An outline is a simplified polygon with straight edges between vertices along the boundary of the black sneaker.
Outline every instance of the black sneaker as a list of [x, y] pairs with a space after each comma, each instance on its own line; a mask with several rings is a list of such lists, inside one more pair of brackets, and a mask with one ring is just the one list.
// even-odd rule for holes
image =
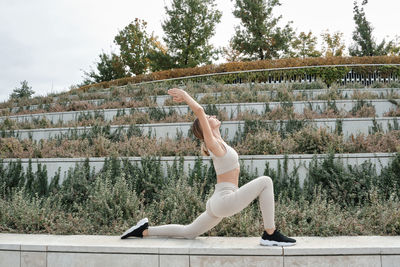
[[266, 246], [292, 246], [296, 244], [296, 240], [285, 236], [282, 234], [277, 230], [276, 229], [272, 235], [269, 235], [265, 230], [264, 232], [261, 239], [260, 244]]
[[140, 220], [137, 224], [126, 231], [121, 235], [121, 239], [125, 239], [131, 236], [143, 238], [143, 231], [147, 229], [148, 229], [148, 218], [143, 218], [145, 219]]

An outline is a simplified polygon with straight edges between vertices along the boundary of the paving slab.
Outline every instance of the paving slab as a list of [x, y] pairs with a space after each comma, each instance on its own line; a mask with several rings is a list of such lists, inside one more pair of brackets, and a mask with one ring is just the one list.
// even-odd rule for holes
[[392, 254], [400, 254], [400, 236], [340, 236], [336, 237], [298, 237], [296, 246], [283, 248], [285, 256], [294, 255], [369, 255]]
[[16, 267], [20, 267], [21, 263], [21, 252], [19, 251], [4, 251], [0, 250], [0, 267], [11, 267], [15, 266]]

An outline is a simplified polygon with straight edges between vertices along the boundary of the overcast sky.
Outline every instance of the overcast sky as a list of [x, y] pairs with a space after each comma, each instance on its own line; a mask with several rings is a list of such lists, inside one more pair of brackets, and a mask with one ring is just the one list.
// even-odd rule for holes
[[[119, 53], [117, 46], [113, 42], [114, 36], [137, 17], [148, 22], [148, 30], [161, 38], [163, 34], [161, 24], [166, 19], [164, 5], [169, 4], [172, 0], [115, 0], [111, 1], [99, 0], [37, 0], [33, 1], [23, 0], [0, 0], [0, 101], [6, 101], [15, 87], [20, 87], [20, 82], [26, 80], [36, 93], [34, 96], [47, 94], [53, 92], [67, 91], [71, 85], [82, 83], [83, 70], [88, 71], [98, 60], [98, 55], [104, 51], [108, 55], [111, 51]], [[328, 29], [331, 33], [338, 31], [343, 32], [347, 48], [351, 42], [351, 34], [355, 27], [353, 20], [353, 0], [281, 0], [282, 6], [275, 9], [275, 16], [282, 15], [281, 26], [292, 20], [297, 33], [311, 31], [319, 37], [321, 33]], [[400, 8], [400, 0], [370, 0], [366, 8], [367, 19], [371, 22], [374, 28], [374, 35], [379, 42], [382, 38], [394, 39], [396, 35], [400, 35], [400, 25], [398, 12]], [[216, 0], [219, 9], [223, 14], [221, 21], [216, 30], [216, 34], [211, 41], [216, 47], [226, 46], [234, 31], [234, 27], [239, 21], [232, 16], [233, 4], [232, 0]]]

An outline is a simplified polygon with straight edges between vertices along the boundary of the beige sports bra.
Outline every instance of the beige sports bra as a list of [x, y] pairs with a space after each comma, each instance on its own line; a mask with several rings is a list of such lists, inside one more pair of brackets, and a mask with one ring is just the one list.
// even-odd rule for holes
[[210, 151], [208, 150], [213, 161], [215, 170], [217, 175], [223, 174], [240, 167], [238, 154], [237, 153], [233, 148], [228, 145], [223, 141], [223, 143], [226, 149], [226, 152], [224, 156], [219, 157], [215, 155]]

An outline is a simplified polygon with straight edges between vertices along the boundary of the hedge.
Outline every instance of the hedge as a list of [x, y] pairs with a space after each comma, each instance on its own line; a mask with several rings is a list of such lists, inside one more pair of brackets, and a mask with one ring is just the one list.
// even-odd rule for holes
[[[301, 77], [305, 74], [314, 75], [320, 78], [328, 84], [330, 84], [350, 71], [349, 67], [335, 67], [335, 65], [368, 64], [400, 64], [400, 56], [375, 56], [373, 57], [343, 57], [311, 58], [290, 58], [271, 60], [265, 60], [242, 62], [233, 62], [216, 65], [213, 64], [200, 67], [174, 69], [139, 75], [132, 77], [127, 77], [115, 80], [88, 85], [72, 90], [83, 91], [87, 91], [91, 88], [109, 88], [112, 86], [120, 86], [137, 83], [162, 80], [192, 76], [232, 72], [268, 69], [275, 69], [293, 67], [322, 66], [330, 65], [333, 67], [325, 68], [315, 68], [307, 69], [303, 68], [288, 70], [282, 70], [270, 72], [255, 72], [235, 74], [230, 74], [218, 76], [215, 79], [222, 82], [231, 82], [239, 78], [246, 80], [263, 82], [270, 77], [277, 77], [282, 76], [288, 78]], [[356, 73], [366, 75], [374, 73], [379, 73], [380, 75], [387, 76], [391, 74], [400, 75], [400, 66], [393, 66], [387, 65], [385, 66], [360, 66], [351, 68]]]

